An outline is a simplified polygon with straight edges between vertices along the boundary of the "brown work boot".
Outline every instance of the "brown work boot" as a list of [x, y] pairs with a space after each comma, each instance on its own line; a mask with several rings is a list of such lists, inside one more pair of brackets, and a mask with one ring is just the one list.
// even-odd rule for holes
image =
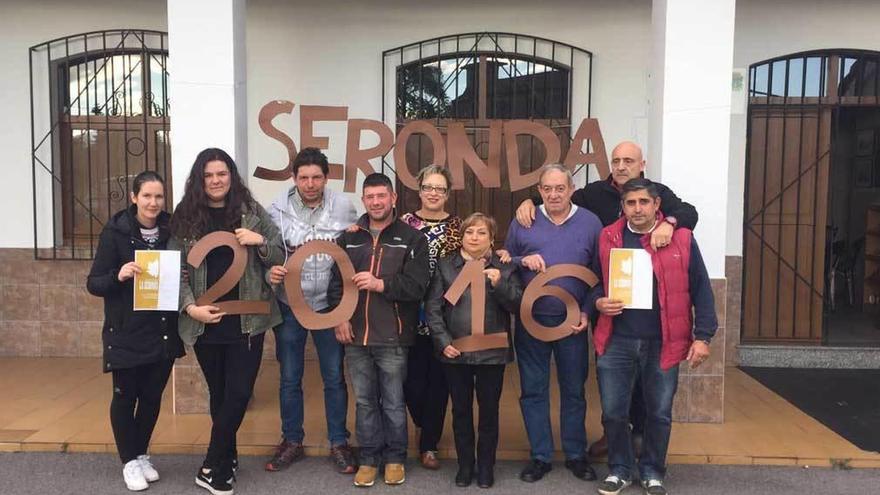
[[390, 463], [385, 465], [384, 480], [387, 485], [399, 485], [405, 482], [405, 469], [403, 464], [397, 463]]
[[265, 468], [267, 471], [276, 472], [287, 468], [293, 463], [304, 458], [304, 449], [302, 444], [297, 442], [292, 442], [282, 439], [277, 448], [272, 458], [266, 463]]
[[354, 480], [354, 485], [360, 487], [369, 487], [373, 486], [378, 470], [376, 466], [371, 466], [361, 465], [356, 474]]
[[603, 433], [603, 436], [589, 447], [588, 453], [589, 457], [593, 458], [597, 458], [602, 457], [607, 455], [608, 451], [607, 438]]
[[338, 472], [344, 474], [351, 474], [356, 472], [357, 466], [350, 446], [346, 443], [330, 448], [330, 459], [336, 467]]
[[435, 470], [439, 469], [440, 465], [437, 455], [437, 451], [427, 451], [420, 454], [420, 462], [423, 467], [427, 469]]

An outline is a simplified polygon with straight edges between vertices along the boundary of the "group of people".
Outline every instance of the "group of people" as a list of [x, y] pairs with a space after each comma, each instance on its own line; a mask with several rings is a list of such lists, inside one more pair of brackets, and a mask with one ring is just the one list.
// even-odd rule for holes
[[[588, 455], [608, 454], [609, 474], [597, 485], [600, 495], [618, 494], [633, 481], [636, 468], [646, 494], [664, 495], [665, 460], [680, 361], [695, 367], [706, 359], [717, 324], [709, 278], [691, 231], [697, 222], [696, 210], [661, 184], [642, 178], [645, 163], [638, 145], [626, 141], [613, 149], [611, 176], [576, 190], [569, 168], [551, 164], [540, 170], [539, 195], [520, 204], [502, 248], [494, 245], [498, 226], [491, 216], [478, 212], [461, 219], [445, 210], [453, 180], [447, 168], [429, 165], [417, 175], [420, 209], [398, 216], [393, 182], [382, 173], [364, 178], [361, 197], [366, 213], [359, 217], [347, 196], [327, 188], [328, 160], [317, 148], [303, 148], [292, 161], [292, 184], [266, 210], [253, 199], [231, 158], [220, 149], [208, 149], [198, 154], [173, 217], [164, 212], [165, 190], [161, 176], [143, 171], [132, 183], [131, 206], [115, 215], [105, 226], [88, 280], [88, 291], [105, 299], [104, 370], [113, 374], [111, 422], [128, 489], [143, 490], [160, 477], [146, 452], [173, 362], [191, 345], [208, 384], [212, 425], [209, 447], [194, 482], [215, 495], [232, 494], [237, 470], [236, 433], [243, 420], [261, 362], [265, 332], [272, 328], [280, 370], [281, 441], [264, 469], [278, 472], [304, 457], [304, 400], [302, 383], [307, 335], [312, 334], [323, 384], [330, 458], [339, 473], [354, 474], [355, 486], [371, 487], [381, 473], [388, 485], [403, 484], [408, 443], [407, 409], [418, 431], [419, 464], [431, 470], [440, 466], [437, 454], [449, 398], [458, 466], [455, 485], [492, 487], [499, 428], [499, 406], [507, 363], [517, 360], [521, 389], [520, 406], [531, 451], [519, 479], [535, 483], [551, 470], [554, 449], [550, 415], [550, 359], [554, 355], [560, 395], [560, 426], [565, 465], [578, 479], [597, 480]], [[177, 249], [184, 261], [195, 243], [215, 231], [231, 232], [248, 254], [242, 278], [216, 301], [267, 301], [271, 310], [260, 314], [227, 314], [216, 305], [196, 303], [233, 263], [233, 249], [214, 248], [197, 268], [182, 262], [179, 312], [133, 311], [133, 278], [144, 269], [133, 261], [137, 249]], [[291, 282], [285, 263], [294, 251], [312, 240], [334, 241], [348, 256], [356, 274], [347, 281], [330, 255], [312, 254], [303, 263], [298, 284], [311, 311], [329, 313], [342, 301], [346, 286], [354, 284], [358, 292], [353, 317], [331, 329], [307, 330], [288, 303], [285, 281]], [[608, 296], [610, 251], [615, 248], [645, 249], [653, 264], [653, 309], [630, 309]], [[572, 325], [563, 301], [540, 296], [532, 306], [531, 316], [540, 327], [566, 327], [561, 339], [544, 338], [519, 318], [524, 289], [538, 274], [563, 263], [589, 267], [601, 281], [592, 287], [580, 279], [565, 276], [549, 281], [575, 298], [580, 310]], [[605, 435], [588, 450], [585, 423], [590, 327], [594, 344]], [[355, 396], [357, 453], [351, 448], [346, 422], [348, 399], [345, 367]], [[477, 350], [462, 344], [477, 328], [508, 344]], [[462, 290], [462, 274], [476, 263], [483, 273]], [[475, 430], [473, 412], [475, 396], [479, 412]], [[445, 297], [454, 288], [461, 290], [458, 298]]]

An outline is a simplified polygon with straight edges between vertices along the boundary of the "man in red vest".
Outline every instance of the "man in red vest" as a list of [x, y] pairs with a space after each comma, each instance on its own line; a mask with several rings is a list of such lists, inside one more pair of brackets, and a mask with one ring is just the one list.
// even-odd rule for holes
[[[597, 354], [597, 373], [603, 412], [602, 421], [608, 441], [609, 474], [597, 489], [601, 495], [616, 495], [631, 483], [634, 463], [629, 417], [630, 402], [635, 380], [640, 379], [647, 410], [641, 456], [638, 461], [639, 475], [647, 495], [664, 495], [665, 460], [671, 431], [671, 412], [678, 381], [678, 364], [686, 359], [694, 369], [709, 357], [709, 342], [718, 327], [713, 295], [707, 271], [691, 231], [685, 228], [676, 228], [668, 245], [655, 250], [650, 245], [652, 231], [664, 221], [656, 184], [647, 179], [637, 178], [624, 183], [621, 194], [623, 218], [603, 229], [599, 237], [599, 258], [603, 283], [594, 288], [592, 295], [600, 315], [594, 334], [594, 342]], [[629, 309], [622, 301], [608, 298], [611, 249], [643, 249], [649, 254], [653, 271], [651, 309]]]

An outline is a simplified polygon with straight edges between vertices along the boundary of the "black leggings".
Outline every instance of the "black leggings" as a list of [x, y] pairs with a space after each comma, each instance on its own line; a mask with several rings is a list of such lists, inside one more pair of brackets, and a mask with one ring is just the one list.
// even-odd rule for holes
[[419, 452], [436, 451], [438, 443], [442, 436], [449, 396], [446, 380], [442, 365], [434, 353], [432, 341], [430, 336], [417, 335], [413, 346], [409, 348], [406, 379], [404, 383], [405, 402], [415, 425], [421, 429], [421, 434], [419, 440]]
[[131, 368], [112, 370], [112, 378], [114, 391], [110, 406], [110, 418], [119, 456], [124, 464], [135, 459], [140, 455], [146, 454], [152, 433], [159, 415], [162, 395], [172, 369], [174, 360], [170, 359]]
[[205, 467], [219, 470], [222, 474], [230, 470], [232, 461], [236, 454], [236, 434], [242, 422], [252, 395], [254, 386], [260, 366], [263, 352], [264, 333], [232, 344], [202, 344], [197, 342], [194, 348], [197, 359], [205, 377], [209, 390], [212, 422], [211, 437], [204, 463]]

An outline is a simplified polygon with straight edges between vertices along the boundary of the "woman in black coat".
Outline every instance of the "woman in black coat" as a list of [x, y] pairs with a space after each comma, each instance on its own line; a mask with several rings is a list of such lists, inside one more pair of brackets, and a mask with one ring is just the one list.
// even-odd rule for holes
[[170, 235], [168, 228], [170, 215], [164, 211], [165, 189], [163, 179], [153, 171], [145, 171], [137, 175], [133, 182], [130, 207], [115, 214], [104, 227], [87, 282], [87, 291], [96, 296], [103, 297], [105, 318], [102, 335], [104, 371], [112, 373], [114, 392], [110, 408], [110, 417], [118, 452], [124, 465], [123, 476], [128, 490], [138, 491], [148, 488], [148, 482], [157, 481], [159, 477], [146, 452], [159, 414], [162, 395], [176, 358], [184, 355], [183, 345], [177, 333], [177, 311], [133, 311], [134, 294], [133, 277], [142, 270], [134, 261], [135, 250], [165, 249]]
[[[496, 231], [495, 221], [491, 217], [475, 212], [461, 223], [462, 245], [459, 252], [438, 261], [425, 304], [426, 318], [435, 347], [443, 364], [452, 401], [454, 437], [459, 466], [455, 481], [457, 486], [466, 487], [472, 482], [476, 460], [478, 486], [485, 488], [493, 486], [495, 457], [498, 440], [498, 413], [506, 363], [512, 361], [512, 346], [510, 340], [510, 312], [517, 311], [522, 295], [522, 287], [514, 265], [501, 263], [500, 258], [492, 253], [492, 244]], [[450, 303], [443, 297], [461, 273], [467, 261], [481, 260], [484, 268], [481, 280], [485, 285], [484, 331], [486, 335], [506, 333], [507, 347], [466, 352], [457, 348], [454, 341], [472, 335], [472, 286], [466, 289], [455, 304]], [[478, 437], [475, 457], [473, 414], [473, 400], [475, 392], [479, 408]]]

